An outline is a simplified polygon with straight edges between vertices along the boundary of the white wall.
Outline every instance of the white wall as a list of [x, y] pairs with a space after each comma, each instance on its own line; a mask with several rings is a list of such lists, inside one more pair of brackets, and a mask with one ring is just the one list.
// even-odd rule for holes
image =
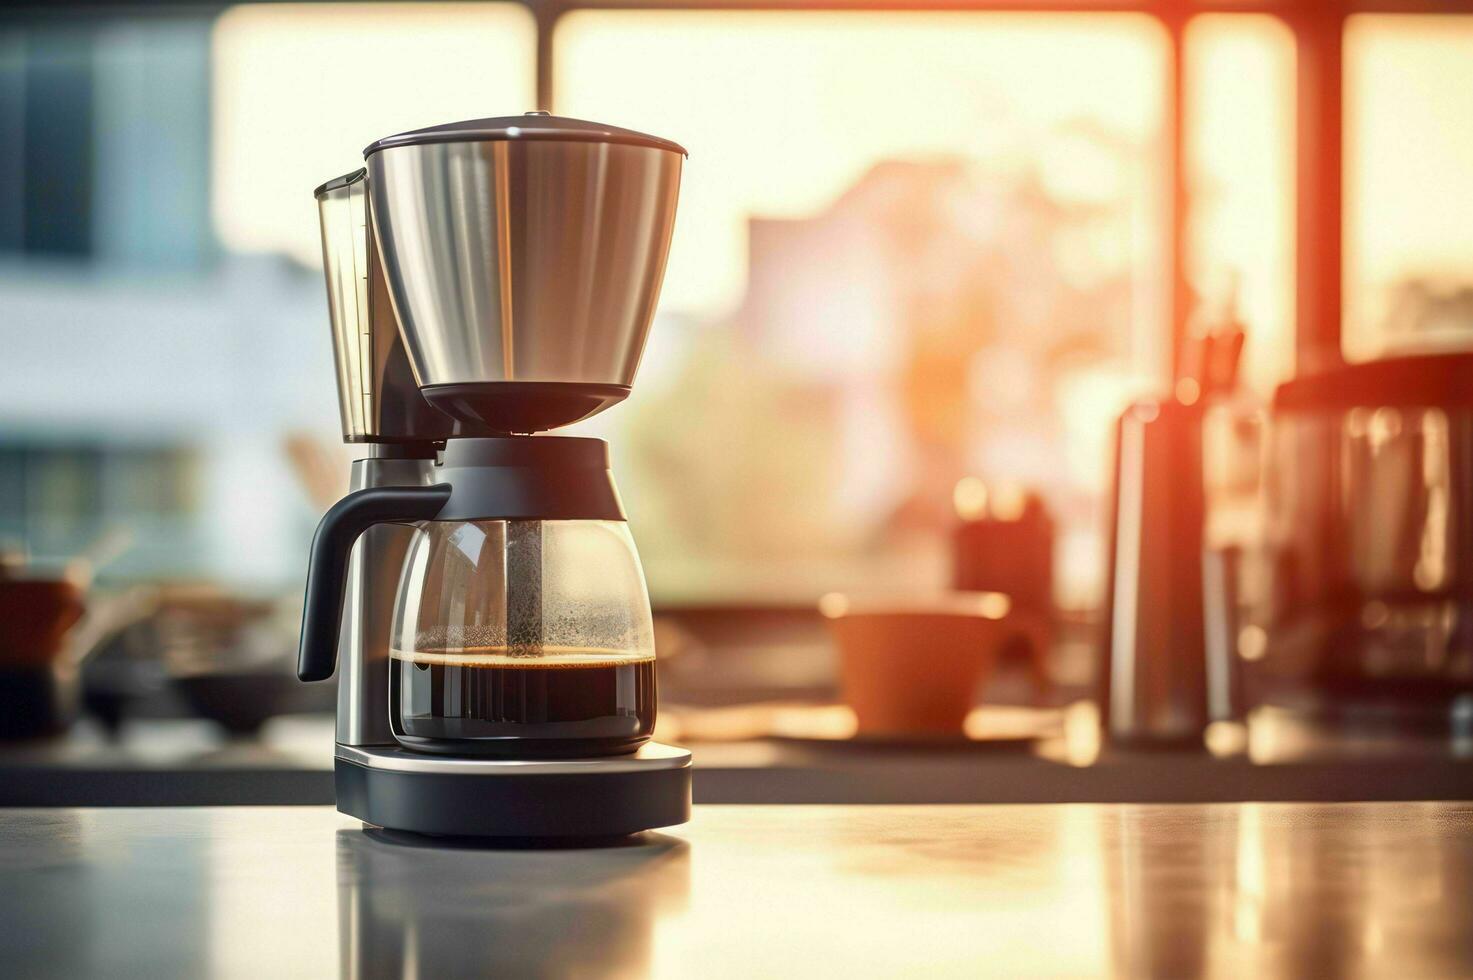
[[340, 441], [325, 298], [319, 273], [276, 259], [233, 258], [206, 274], [152, 277], [33, 262], [0, 265], [0, 441], [96, 439], [103, 442], [169, 444], [197, 447], [201, 458], [205, 549], [199, 565], [207, 574], [242, 584], [273, 585], [297, 580], [316, 514], [293, 474], [281, 446], [285, 434], [306, 431], [333, 445]]

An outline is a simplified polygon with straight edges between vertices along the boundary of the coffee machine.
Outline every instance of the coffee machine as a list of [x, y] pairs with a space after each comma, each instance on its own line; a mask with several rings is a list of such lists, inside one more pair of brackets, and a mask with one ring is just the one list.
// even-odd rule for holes
[[685, 149], [670, 141], [625, 129], [538, 112], [435, 126], [380, 139], [365, 149], [365, 168], [317, 187], [344, 439], [367, 449], [352, 467], [351, 491], [324, 515], [312, 544], [299, 655], [299, 677], [310, 682], [339, 674], [334, 781], [339, 809], [371, 825], [416, 833], [523, 838], [614, 837], [686, 821], [690, 805], [690, 754], [650, 741], [655, 709], [654, 645], [648, 596], [603, 440], [542, 434], [596, 414], [628, 396], [655, 307], [670, 242]]

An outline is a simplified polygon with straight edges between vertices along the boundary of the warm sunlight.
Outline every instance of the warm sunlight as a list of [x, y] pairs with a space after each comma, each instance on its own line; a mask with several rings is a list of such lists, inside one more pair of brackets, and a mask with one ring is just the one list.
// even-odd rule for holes
[[[1346, 31], [1345, 263], [1346, 277], [1344, 348], [1350, 360], [1365, 360], [1393, 350], [1463, 348], [1467, 345], [1468, 327], [1456, 317], [1439, 315], [1437, 293], [1466, 283], [1473, 256], [1473, 88], [1473, 17], [1357, 16], [1349, 19]], [[1406, 288], [1416, 282], [1434, 294], [1419, 302]]]
[[309, 266], [321, 263], [321, 251], [310, 192], [323, 181], [362, 166], [361, 149], [378, 137], [447, 120], [518, 113], [534, 107], [533, 23], [525, 8], [511, 4], [303, 4], [236, 5], [218, 18], [213, 42], [213, 209], [219, 236], [227, 248], [242, 251], [284, 251]]
[[1294, 217], [1295, 59], [1292, 33], [1279, 19], [1260, 15], [1219, 15], [1194, 18], [1186, 35], [1188, 73], [1186, 87], [1188, 176], [1193, 196], [1188, 224], [1190, 272], [1207, 314], [1222, 316], [1231, 305], [1251, 337], [1244, 352], [1243, 379], [1261, 393], [1289, 376], [1293, 366], [1294, 286]]
[[712, 314], [733, 308], [745, 286], [748, 217], [804, 217], [826, 207], [878, 161], [899, 158], [962, 156], [984, 168], [1011, 172], [1042, 159], [1042, 178], [1054, 194], [1087, 200], [1102, 193], [1136, 197], [1143, 215], [1132, 261], [1145, 265], [1156, 259], [1155, 213], [1157, 186], [1145, 172], [1121, 172], [1072, 141], [1069, 124], [1092, 126], [1141, 151], [1157, 139], [1165, 37], [1156, 21], [1136, 15], [1089, 15], [629, 12], [581, 11], [565, 17], [556, 33], [556, 110], [571, 116], [606, 119], [657, 133], [677, 134], [693, 150], [662, 302], [672, 311]]

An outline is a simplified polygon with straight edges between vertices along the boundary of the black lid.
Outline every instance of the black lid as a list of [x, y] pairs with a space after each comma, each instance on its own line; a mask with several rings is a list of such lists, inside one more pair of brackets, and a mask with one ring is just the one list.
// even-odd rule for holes
[[536, 435], [468, 438], [456, 437], [446, 440], [442, 463], [435, 468], [434, 482], [451, 485], [451, 495], [436, 515], [435, 520], [589, 520], [622, 521], [627, 519], [610, 471], [607, 443], [598, 438]]
[[624, 144], [651, 147], [688, 155], [684, 148], [671, 141], [634, 131], [599, 123], [551, 115], [544, 112], [529, 112], [519, 116], [494, 117], [450, 123], [411, 131], [382, 138], [369, 145], [364, 152], [365, 158], [375, 152], [392, 147], [433, 143], [511, 140], [556, 140]]
[[1275, 393], [1274, 407], [1281, 411], [1341, 410], [1362, 407], [1465, 407], [1473, 405], [1473, 353], [1405, 356], [1343, 366], [1331, 370], [1299, 377], [1280, 385]]
[[363, 167], [351, 173], [331, 179], [318, 186], [314, 191], [314, 197], [319, 198], [330, 192], [355, 183], [365, 178], [367, 172]]

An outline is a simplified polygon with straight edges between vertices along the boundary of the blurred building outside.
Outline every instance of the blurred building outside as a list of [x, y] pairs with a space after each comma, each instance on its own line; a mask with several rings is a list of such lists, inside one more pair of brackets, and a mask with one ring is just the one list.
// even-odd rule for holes
[[[1129, 196], [1078, 202], [1050, 194], [1034, 169], [1009, 176], [974, 160], [883, 162], [814, 218], [751, 222], [748, 292], [720, 342], [696, 352], [661, 398], [643, 397], [631, 423], [632, 469], [642, 480], [632, 508], [659, 508], [660, 519], [641, 532], [642, 548], [654, 568], [685, 555], [718, 555], [729, 586], [746, 570], [745, 595], [767, 589], [792, 597], [836, 588], [922, 591], [945, 587], [947, 539], [955, 520], [953, 490], [967, 476], [1042, 487], [1072, 533], [1079, 577], [1066, 585], [1077, 597], [1092, 585], [1088, 555], [1096, 536], [1112, 408], [1149, 378], [1132, 360], [1130, 238], [1135, 216]], [[1101, 163], [1131, 173], [1142, 150], [1095, 134]]]

